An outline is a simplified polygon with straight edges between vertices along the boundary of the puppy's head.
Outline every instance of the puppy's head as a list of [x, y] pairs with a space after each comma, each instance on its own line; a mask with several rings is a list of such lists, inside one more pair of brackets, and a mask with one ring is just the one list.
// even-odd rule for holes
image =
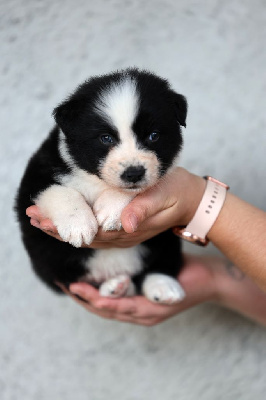
[[78, 166], [89, 173], [95, 174], [111, 186], [126, 190], [140, 192], [153, 185], [172, 165], [182, 146], [181, 125], [186, 125], [187, 104], [185, 98], [171, 90], [167, 81], [160, 78], [151, 73], [134, 69], [129, 69], [113, 74], [92, 78], [79, 87], [73, 95], [54, 110], [55, 120], [63, 133], [68, 153]]

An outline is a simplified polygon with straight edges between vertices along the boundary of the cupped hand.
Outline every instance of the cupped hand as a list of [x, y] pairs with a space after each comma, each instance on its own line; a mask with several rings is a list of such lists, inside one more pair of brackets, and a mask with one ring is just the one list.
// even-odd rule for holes
[[157, 324], [198, 304], [208, 301], [215, 301], [218, 296], [218, 289], [214, 271], [212, 258], [202, 258], [190, 256], [186, 256], [186, 260], [185, 265], [178, 278], [186, 293], [185, 299], [178, 303], [171, 305], [164, 305], [153, 303], [143, 296], [126, 297], [117, 299], [114, 299], [100, 296], [98, 290], [86, 283], [75, 283], [71, 284], [68, 291], [64, 286], [58, 284], [60, 288], [76, 302], [85, 308], [86, 310], [104, 318], [110, 319], [147, 326], [151, 326]]
[[[89, 247], [96, 248], [121, 247], [131, 247], [140, 243], [175, 225], [186, 225], [192, 217], [199, 203], [205, 188], [206, 183], [203, 179], [190, 173], [183, 168], [177, 167], [164, 177], [160, 181], [157, 185], [136, 196], [122, 212], [121, 219], [123, 229], [119, 231], [105, 232], [100, 228], [93, 242]], [[37, 206], [32, 206], [27, 209], [27, 214], [31, 219], [31, 224], [61, 241], [56, 228], [50, 220], [42, 216]]]

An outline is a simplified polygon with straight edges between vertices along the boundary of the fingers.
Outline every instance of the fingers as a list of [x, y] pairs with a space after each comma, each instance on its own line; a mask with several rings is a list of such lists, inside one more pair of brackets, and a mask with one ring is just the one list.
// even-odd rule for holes
[[93, 303], [99, 297], [99, 292], [97, 289], [90, 285], [84, 282], [81, 282], [77, 283], [72, 283], [69, 288], [69, 292], [70, 290], [71, 294], [78, 295], [89, 303]]
[[[26, 216], [30, 217], [30, 221], [31, 225], [43, 231], [49, 235], [57, 239], [62, 241], [62, 239], [59, 235], [57, 229], [54, 225], [50, 219], [43, 217], [39, 209], [36, 205], [32, 205], [26, 209]], [[114, 241], [118, 239], [123, 238], [127, 235], [125, 233], [123, 230], [117, 231], [110, 231], [106, 232], [99, 228], [99, 229], [93, 243], [89, 247], [94, 248], [101, 248], [114, 247]], [[82, 247], [87, 247], [87, 245], [83, 245]]]
[[[151, 318], [142, 318], [137, 315], [137, 311], [139, 308], [137, 299], [138, 297], [123, 298], [117, 299], [113, 299], [100, 296], [98, 290], [89, 285], [85, 283], [76, 283], [70, 285], [70, 291], [63, 287], [62, 289], [65, 293], [69, 295], [77, 302], [84, 307], [89, 311], [101, 317], [109, 319], [114, 319], [123, 322], [146, 325], [148, 326], [152, 324]], [[85, 303], [74, 296], [77, 295], [86, 301], [87, 304], [83, 304]]]
[[[176, 305], [169, 306], [151, 303], [149, 300], [142, 296], [129, 297], [114, 299], [100, 296], [98, 290], [85, 283], [76, 283], [70, 285], [70, 291], [64, 290], [64, 292], [71, 296], [73, 299], [89, 311], [101, 317], [118, 320], [118, 321], [130, 323], [147, 326], [152, 326], [159, 323], [181, 311], [185, 308], [185, 304]], [[79, 295], [78, 299], [74, 296]], [[81, 297], [84, 301], [80, 300]]]
[[31, 206], [26, 209], [26, 215], [27, 215], [32, 218], [39, 220], [40, 220], [41, 216], [41, 214], [38, 207], [35, 205]]
[[121, 219], [122, 225], [126, 233], [130, 233], [135, 232], [140, 225], [146, 220], [152, 217], [161, 211], [170, 207], [173, 203], [172, 199], [168, 196], [167, 191], [163, 189], [161, 183], [155, 187], [153, 187], [142, 194], [140, 194], [133, 199], [122, 212]]
[[71, 297], [74, 301], [83, 306], [86, 310], [104, 318], [130, 323], [147, 326], [152, 326], [162, 322], [198, 304], [208, 301], [212, 301], [215, 291], [213, 273], [208, 264], [214, 264], [211, 259], [207, 262], [206, 258], [195, 256], [185, 256], [185, 266], [179, 275], [179, 280], [187, 294], [186, 298], [180, 302], [170, 305], [166, 305], [153, 303], [143, 296], [126, 297], [115, 299], [100, 296], [99, 291], [90, 285], [84, 282], [75, 283], [71, 284], [69, 290], [59, 284], [62, 290]]
[[[77, 293], [74, 293], [69, 290], [63, 285], [57, 282], [56, 284], [60, 287], [62, 291], [70, 297], [77, 303], [87, 310], [88, 311], [101, 317], [107, 319], [112, 319], [113, 317], [112, 313], [108, 310], [102, 310], [98, 309], [93, 305], [94, 301], [93, 299], [98, 296], [98, 291], [94, 288], [88, 284], [84, 284], [85, 285], [87, 286], [87, 292], [84, 297], [83, 297]], [[84, 293], [82, 289], [80, 293]], [[84, 283], [77, 284], [79, 285], [84, 285], [82, 284]]]
[[30, 217], [30, 221], [31, 225], [35, 227], [43, 230], [47, 233], [53, 236], [57, 235], [58, 239], [59, 237], [56, 227], [53, 224], [51, 220], [42, 216], [38, 207], [34, 205], [35, 206], [28, 207], [26, 210], [26, 215]]
[[113, 299], [111, 298], [103, 297], [99, 295], [99, 291], [90, 285], [86, 283], [80, 282], [82, 283], [77, 283], [71, 284], [69, 289], [71, 294], [77, 295], [83, 299], [88, 303], [94, 307], [99, 310], [104, 310], [108, 311], [113, 314], [118, 313], [127, 314], [131, 314], [135, 313], [136, 309], [133, 301], [132, 303], [132, 298]]
[[150, 191], [139, 195], [129, 203], [129, 204], [123, 211], [121, 217], [122, 226], [127, 233], [132, 233], [136, 231], [138, 227], [144, 220], [148, 218], [152, 215], [157, 212], [158, 205], [154, 204], [155, 202], [153, 198], [150, 194]]
[[[125, 231], [129, 233], [136, 231], [137, 227], [147, 219], [147, 220], [166, 211], [171, 226], [175, 225], [179, 219], [181, 223], [185, 217], [184, 211], [187, 206], [187, 201], [184, 200], [184, 196], [187, 192], [187, 188], [192, 180], [194, 181], [194, 176], [184, 169], [182, 168], [179, 167], [175, 168], [165, 176], [162, 177], [157, 185], [136, 196], [123, 211], [121, 217], [122, 225]], [[180, 203], [181, 199], [184, 205], [180, 208]], [[200, 177], [200, 188], [203, 183]], [[191, 195], [188, 199], [191, 201]], [[163, 219], [160, 223], [164, 222], [164, 217]]]

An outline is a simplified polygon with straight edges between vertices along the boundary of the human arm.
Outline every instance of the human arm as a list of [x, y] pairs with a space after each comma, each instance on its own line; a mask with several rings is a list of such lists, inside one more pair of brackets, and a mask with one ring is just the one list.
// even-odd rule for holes
[[[79, 295], [90, 301], [90, 305], [80, 301], [88, 310], [104, 317], [148, 325], [153, 325], [189, 308], [206, 301], [216, 302], [223, 306], [237, 311], [261, 323], [266, 325], [266, 295], [248, 277], [244, 277], [243, 273], [238, 271], [234, 264], [251, 276], [258, 285], [265, 289], [266, 275], [266, 256], [265, 251], [266, 235], [265, 222], [266, 214], [229, 193], [219, 216], [208, 235], [211, 241], [231, 260], [231, 264], [212, 262], [206, 264], [196, 260], [192, 263], [188, 261], [179, 276], [179, 280], [186, 292], [187, 296], [182, 302], [171, 306], [164, 306], [150, 303], [146, 298], [140, 296], [131, 298], [111, 299], [100, 297], [98, 291], [85, 283], [71, 284], [71, 289], [79, 287], [81, 291]], [[181, 168], [177, 168], [157, 186], [138, 196], [125, 208], [122, 214], [122, 222], [124, 230], [117, 232], [99, 232], [92, 244], [93, 247], [103, 248], [112, 246], [127, 247], [137, 244], [161, 231], [176, 225], [186, 225], [192, 218], [203, 195], [206, 183], [203, 179]], [[28, 214], [31, 218], [32, 222], [42, 229], [48, 228], [53, 236], [57, 235], [56, 231], [51, 222], [42, 218], [34, 205], [28, 209]], [[238, 277], [243, 275], [241, 279], [231, 275], [233, 270]]]
[[[131, 247], [144, 241], [169, 228], [176, 224], [185, 225], [193, 215], [204, 192], [206, 183], [202, 178], [190, 173], [182, 168], [176, 168], [169, 174], [161, 179], [160, 183], [154, 187], [137, 196], [123, 211], [121, 217], [123, 229], [119, 231], [115, 231], [103, 232], [101, 227], [93, 242], [90, 247], [96, 248], [119, 247]], [[55, 227], [49, 219], [42, 217], [37, 206], [30, 206], [26, 212], [29, 217], [32, 225], [61, 240]], [[132, 214], [136, 214], [138, 221], [138, 228], [134, 227], [134, 221], [132, 221]]]
[[[253, 279], [262, 289], [266, 291], [266, 213], [228, 192], [224, 204], [218, 217], [209, 232], [208, 237], [213, 244], [234, 264], [238, 266], [242, 271]], [[149, 231], [149, 225], [152, 226], [156, 224], [156, 219], [162, 219], [159, 224], [172, 222], [172, 226], [186, 226], [190, 221], [195, 213], [195, 204], [189, 197], [197, 198], [197, 205], [199, 201], [195, 194], [202, 193], [202, 188], [198, 180], [204, 181], [203, 179], [190, 174], [187, 178], [188, 185], [192, 184], [191, 193], [187, 190], [182, 191], [184, 198], [178, 202], [169, 210], [163, 204], [162, 199], [171, 193], [171, 189], [160, 195], [160, 201], [145, 196], [133, 200], [124, 211], [122, 215], [122, 223], [125, 230], [130, 232], [132, 228], [129, 223], [130, 218], [134, 215], [133, 219], [136, 224], [133, 230], [143, 229], [145, 223], [145, 229]], [[170, 210], [170, 218], [166, 213]]]
[[[263, 325], [266, 325], [266, 294], [240, 270], [227, 260], [216, 257], [185, 256], [185, 265], [178, 278], [186, 292], [186, 297], [182, 302], [171, 305], [164, 305], [153, 303], [148, 300], [143, 296], [128, 297], [117, 299], [106, 298], [100, 296], [98, 290], [85, 283], [74, 283], [70, 285], [70, 291], [61, 286], [65, 293], [72, 297], [74, 301], [83, 306], [87, 310], [101, 317], [131, 323], [147, 326], [152, 326], [162, 322], [186, 310], [203, 303], [213, 303], [237, 312], [250, 319]], [[75, 294], [84, 300], [78, 299]]]
[[[121, 218], [124, 230], [117, 232], [104, 232], [100, 230], [91, 246], [96, 248], [117, 247], [129, 247], [138, 244], [164, 230], [177, 225], [187, 225], [191, 220], [204, 193], [206, 181], [182, 168], [176, 168], [162, 180], [160, 184], [137, 196], [123, 211]], [[248, 275], [262, 288], [266, 291], [266, 213], [247, 203], [228, 192], [224, 205], [208, 236], [215, 246], [219, 248], [223, 254]], [[42, 219], [37, 209], [34, 205], [27, 212], [31, 216], [32, 222], [42, 229], [48, 228], [53, 236], [59, 237], [50, 220]]]
[[216, 221], [208, 235], [213, 244], [222, 251], [224, 255], [228, 258], [244, 272], [249, 276], [266, 292], [266, 213], [247, 203], [230, 193], [228, 193], [223, 207]]

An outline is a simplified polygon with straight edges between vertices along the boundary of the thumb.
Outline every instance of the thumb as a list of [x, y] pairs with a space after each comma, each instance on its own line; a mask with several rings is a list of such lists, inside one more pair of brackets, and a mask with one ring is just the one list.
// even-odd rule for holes
[[157, 191], [152, 188], [144, 193], [136, 196], [125, 208], [122, 213], [121, 218], [122, 225], [124, 230], [128, 233], [132, 233], [137, 230], [138, 226], [147, 219], [158, 213], [158, 212], [162, 210], [165, 203], [165, 195], [161, 191]]

